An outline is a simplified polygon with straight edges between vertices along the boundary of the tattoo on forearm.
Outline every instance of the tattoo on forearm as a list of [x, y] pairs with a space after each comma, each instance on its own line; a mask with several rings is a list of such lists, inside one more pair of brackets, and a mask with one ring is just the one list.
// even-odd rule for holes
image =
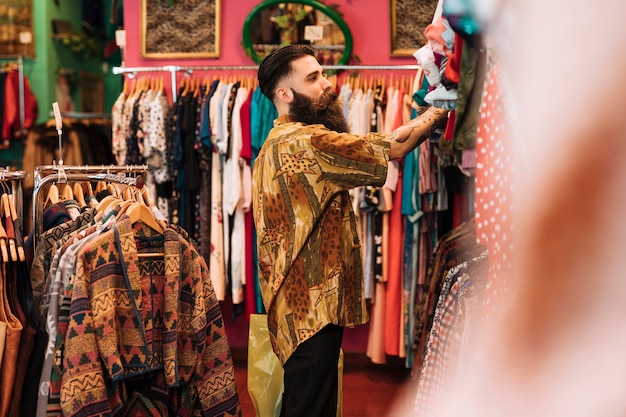
[[[432, 135], [432, 133], [436, 130], [437, 122], [446, 112], [446, 110], [437, 108], [433, 110], [435, 114], [424, 114], [414, 120], [414, 122], [393, 131], [391, 135], [391, 140], [394, 140], [399, 143], [403, 143], [404, 142], [415, 134], [420, 134], [418, 141], [419, 144]], [[400, 130], [408, 129], [408, 133], [400, 135]], [[425, 134], [424, 130], [429, 130]]]

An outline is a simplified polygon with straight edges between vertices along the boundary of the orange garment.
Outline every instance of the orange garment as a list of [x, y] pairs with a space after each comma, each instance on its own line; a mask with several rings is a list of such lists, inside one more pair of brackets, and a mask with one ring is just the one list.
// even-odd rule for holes
[[404, 241], [403, 237], [402, 212], [402, 172], [399, 172], [398, 181], [395, 192], [393, 196], [393, 208], [389, 216], [389, 236], [387, 250], [388, 254], [387, 271], [387, 282], [384, 336], [385, 344], [385, 353], [389, 355], [399, 356], [400, 352], [400, 345], [402, 338], [402, 334], [401, 330], [402, 326], [403, 260], [403, 246]]
[[455, 33], [454, 40], [454, 46], [453, 51], [450, 55], [444, 70], [444, 74], [447, 80], [453, 83], [458, 84], [460, 80], [460, 65], [464, 42], [462, 37]]
[[[2, 99], [4, 100], [4, 109], [2, 129], [1, 133], [3, 142], [7, 145], [9, 140], [20, 136], [20, 105], [19, 82], [19, 71], [13, 70], [7, 74], [5, 85], [5, 95]], [[24, 83], [23, 87], [24, 109], [24, 129], [27, 130], [33, 126], [38, 115], [37, 101], [31, 89], [27, 78], [23, 76]]]
[[366, 354], [374, 364], [385, 364], [386, 361], [384, 341], [385, 329], [384, 331], [386, 292], [386, 283], [382, 282], [377, 282], [376, 284], [373, 305], [370, 314], [370, 322]]

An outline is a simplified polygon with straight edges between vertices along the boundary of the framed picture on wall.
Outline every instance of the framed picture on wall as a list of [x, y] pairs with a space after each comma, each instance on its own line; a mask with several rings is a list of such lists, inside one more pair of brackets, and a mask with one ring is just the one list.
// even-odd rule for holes
[[417, 50], [427, 42], [424, 32], [425, 28], [432, 22], [438, 0], [390, 0], [391, 34], [391, 56], [410, 56]]
[[81, 71], [79, 75], [80, 112], [104, 113], [104, 79], [102, 75]]
[[32, 58], [35, 56], [33, 22], [33, 0], [0, 0], [0, 58], [12, 58], [20, 56]]
[[220, 54], [220, 0], [142, 0], [141, 32], [142, 54], [143, 58], [175, 59], [180, 58], [218, 58]]

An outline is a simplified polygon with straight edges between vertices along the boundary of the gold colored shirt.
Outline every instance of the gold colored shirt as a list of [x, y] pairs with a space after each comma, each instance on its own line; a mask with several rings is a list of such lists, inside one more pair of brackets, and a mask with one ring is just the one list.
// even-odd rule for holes
[[329, 323], [349, 327], [367, 322], [368, 318], [364, 293], [361, 253], [357, 222], [352, 207], [349, 189], [363, 185], [383, 186], [386, 178], [390, 147], [384, 135], [375, 133], [359, 136], [347, 133], [340, 134], [329, 130], [322, 125], [308, 125], [290, 121], [284, 116], [276, 120], [253, 165], [253, 209], [257, 238], [260, 286], [267, 317], [272, 347], [283, 364], [298, 346]]

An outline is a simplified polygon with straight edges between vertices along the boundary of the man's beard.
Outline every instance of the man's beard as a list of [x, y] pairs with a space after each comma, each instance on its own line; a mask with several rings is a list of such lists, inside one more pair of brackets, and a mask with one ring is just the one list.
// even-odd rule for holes
[[322, 124], [329, 129], [341, 133], [348, 132], [348, 125], [343, 113], [342, 105], [337, 99], [337, 94], [329, 90], [325, 92], [318, 100], [314, 101], [305, 95], [298, 93], [292, 89], [293, 95], [293, 100], [290, 106], [290, 110], [289, 115], [292, 120], [308, 124]]

